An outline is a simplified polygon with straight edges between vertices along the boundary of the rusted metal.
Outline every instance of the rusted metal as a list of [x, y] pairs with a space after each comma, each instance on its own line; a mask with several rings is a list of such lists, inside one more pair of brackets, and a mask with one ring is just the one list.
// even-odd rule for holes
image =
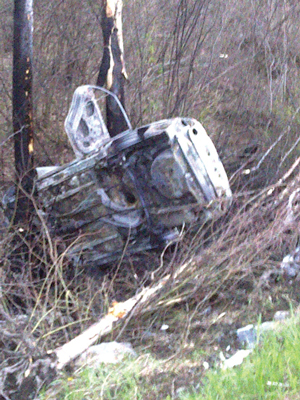
[[37, 168], [38, 176], [36, 186], [41, 209], [53, 234], [63, 237], [69, 245], [68, 255], [74, 262], [86, 265], [102, 265], [118, 259], [126, 248], [126, 254], [136, 253], [167, 244], [178, 237], [178, 228], [183, 225], [221, 215], [223, 211], [219, 199], [224, 199], [227, 206], [230, 202], [231, 192], [225, 171], [212, 142], [199, 122], [191, 118], [176, 118], [159, 121], [136, 129], [129, 128], [111, 139], [101, 115], [101, 100], [108, 92], [100, 88], [89, 86], [77, 88], [65, 126], [77, 158], [69, 164], [59, 167]]

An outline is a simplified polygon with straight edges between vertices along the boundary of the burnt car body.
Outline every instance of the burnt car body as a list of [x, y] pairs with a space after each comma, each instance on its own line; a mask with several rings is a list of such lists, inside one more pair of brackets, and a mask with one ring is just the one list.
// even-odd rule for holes
[[84, 265], [103, 265], [119, 259], [123, 253], [127, 255], [141, 252], [165, 245], [177, 239], [182, 225], [217, 217], [222, 214], [230, 202], [231, 192], [225, 171], [212, 142], [199, 122], [191, 118], [177, 118], [162, 120], [136, 129], [132, 128], [124, 110], [116, 97], [116, 103], [121, 109], [128, 124], [128, 130], [111, 138], [104, 122], [101, 111], [101, 102], [106, 95], [113, 95], [102, 88], [88, 85], [79, 87], [75, 92], [70, 110], [65, 123], [65, 127], [76, 156], [75, 160], [68, 164], [58, 167], [45, 167], [37, 168], [37, 176], [36, 187], [41, 211], [51, 232], [55, 235], [62, 237], [69, 246], [67, 253], [69, 258]]

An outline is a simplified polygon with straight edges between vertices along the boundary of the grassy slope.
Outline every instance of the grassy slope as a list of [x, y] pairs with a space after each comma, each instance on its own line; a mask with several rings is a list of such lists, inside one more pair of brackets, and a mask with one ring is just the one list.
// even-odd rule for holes
[[[193, 384], [186, 382], [186, 386], [178, 389], [169, 394], [160, 390], [159, 385], [163, 381], [157, 376], [157, 371], [167, 370], [163, 363], [156, 361], [149, 355], [140, 356], [137, 360], [128, 360], [118, 365], [110, 366], [103, 366], [96, 369], [84, 369], [78, 372], [73, 377], [65, 376], [53, 384], [52, 388], [48, 389], [47, 393], [41, 396], [41, 400], [52, 399], [60, 399], [81, 400], [87, 398], [92, 400], [107, 399], [163, 399], [170, 400], [175, 398], [185, 400], [227, 400], [234, 399], [261, 400], [265, 399], [282, 400], [295, 400], [299, 398], [300, 386], [300, 323], [293, 319], [287, 323], [278, 327], [277, 331], [268, 333], [249, 357], [245, 359], [242, 365], [233, 369], [222, 370], [218, 368], [211, 369], [200, 378], [197, 384]], [[173, 377], [171, 373], [166, 373], [163, 378], [167, 380]], [[178, 364], [183, 360], [179, 357], [175, 362]], [[202, 356], [198, 353], [198, 361], [202, 360]]]
[[263, 343], [258, 345], [253, 354], [243, 362], [242, 366], [220, 372], [210, 371], [207, 375], [204, 381], [204, 386], [200, 388], [199, 393], [189, 396], [183, 398], [187, 400], [198, 399], [214, 400], [219, 399], [247, 399], [251, 400], [266, 399], [272, 399], [276, 400], [285, 399], [287, 395], [294, 396], [300, 391], [300, 329], [299, 324], [294, 321], [289, 323], [277, 332], [270, 333], [264, 338]]

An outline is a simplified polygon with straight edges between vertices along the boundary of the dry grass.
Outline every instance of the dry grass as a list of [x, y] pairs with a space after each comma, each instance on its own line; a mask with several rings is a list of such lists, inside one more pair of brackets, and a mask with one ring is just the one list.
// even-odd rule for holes
[[[278, 309], [297, 303], [300, 297], [296, 282], [293, 286], [284, 280], [278, 269], [283, 256], [295, 248], [298, 238], [298, 217], [297, 202], [294, 203], [294, 216], [292, 221], [288, 203], [290, 195], [297, 187], [300, 175], [294, 175], [264, 190], [236, 194], [229, 212], [219, 220], [200, 227], [191, 227], [183, 233], [181, 242], [162, 253], [136, 256], [113, 267], [102, 276], [94, 271], [88, 271], [70, 264], [66, 256], [66, 248], [61, 239], [51, 237], [45, 223], [41, 220], [41, 228], [32, 236], [23, 236], [23, 243], [15, 239], [22, 233], [13, 231], [3, 232], [1, 244], [1, 321], [7, 328], [1, 332], [2, 347], [1, 360], [3, 366], [22, 360], [24, 371], [31, 356], [36, 357], [70, 340], [105, 313], [113, 300], [125, 301], [146, 286], [151, 286], [167, 275], [172, 274], [167, 284], [138, 313], [128, 317], [121, 326], [113, 331], [105, 340], [129, 340], [138, 348], [147, 348], [159, 359], [175, 360], [165, 365], [163, 376], [173, 371], [179, 383], [178, 360], [188, 359], [195, 346], [204, 348], [207, 355], [213, 352], [214, 346], [223, 347], [222, 341], [233, 330], [245, 323], [256, 322], [259, 314], [265, 319]], [[162, 324], [169, 324], [168, 334], [164, 335], [160, 330]], [[170, 385], [162, 378], [162, 391]], [[266, 272], [274, 271], [274, 275], [264, 279]], [[189, 375], [183, 368], [182, 375], [189, 379]]]
[[[47, 229], [41, 231], [40, 235], [35, 234], [34, 239], [28, 237], [23, 240], [31, 243], [29, 259], [15, 253], [13, 234], [6, 235], [2, 242], [2, 252], [1, 257], [4, 267], [2, 273], [3, 298], [10, 307], [18, 307], [11, 298], [22, 299], [20, 306], [28, 312], [46, 315], [52, 311], [62, 310], [68, 317], [80, 315], [83, 320], [91, 321], [96, 316], [103, 313], [113, 299], [120, 301], [130, 297], [142, 287], [156, 282], [171, 272], [172, 279], [154, 301], [143, 309], [143, 313], [163, 313], [188, 303], [193, 304], [199, 315], [213, 302], [221, 301], [228, 304], [247, 302], [252, 293], [258, 293], [263, 283], [260, 279], [264, 272], [278, 267], [283, 256], [295, 247], [297, 240], [297, 232], [292, 230], [297, 223], [297, 214], [292, 224], [288, 220], [289, 210], [287, 206], [289, 195], [297, 185], [296, 177], [291, 183], [279, 185], [270, 194], [272, 187], [253, 194], [240, 193], [234, 200], [230, 210], [222, 219], [200, 227], [192, 227], [183, 234], [182, 241], [173, 249], [169, 249], [160, 255], [136, 256], [116, 268], [112, 267], [105, 276], [88, 276], [85, 271], [69, 264], [63, 242], [58, 238], [51, 238]], [[51, 333], [51, 326], [45, 330]], [[148, 265], [144, 264], [148, 256]], [[97, 312], [93, 310], [96, 306]], [[38, 324], [42, 326], [43, 321]]]

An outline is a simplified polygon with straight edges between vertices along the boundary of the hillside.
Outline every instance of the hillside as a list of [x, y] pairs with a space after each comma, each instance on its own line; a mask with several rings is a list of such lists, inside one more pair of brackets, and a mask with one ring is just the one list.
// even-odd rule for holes
[[[204, 375], [203, 361], [209, 359], [213, 362], [217, 353], [232, 344], [232, 336], [236, 329], [249, 323], [270, 320], [276, 311], [298, 306], [300, 297], [298, 273], [290, 277], [280, 267], [283, 258], [297, 247], [299, 239], [299, 208], [298, 204], [299, 166], [299, 111], [300, 33], [298, 27], [300, 4], [291, 0], [250, 1], [185, 0], [124, 1], [123, 18], [125, 57], [128, 80], [126, 84], [126, 110], [134, 127], [169, 117], [182, 116], [195, 118], [201, 122], [214, 142], [228, 175], [233, 193], [233, 203], [225, 215], [202, 226], [188, 226], [183, 230], [180, 242], [162, 252], [154, 251], [124, 259], [103, 270], [70, 264], [65, 254], [66, 248], [60, 237], [52, 237], [47, 230], [35, 235], [29, 258], [15, 258], [16, 250], [13, 232], [4, 226], [4, 217], [1, 212], [0, 324], [6, 327], [0, 335], [2, 354], [0, 362], [7, 366], [15, 357], [25, 371], [31, 357], [38, 357], [73, 338], [107, 312], [113, 301], [122, 302], [133, 296], [143, 287], [152, 285], [169, 274], [175, 278], [133, 317], [129, 317], [102, 340], [128, 341], [143, 354], [149, 351], [153, 359], [165, 362], [166, 368], [153, 369], [158, 392], [146, 398], [179, 398], [174, 390], [191, 382], [194, 388]], [[37, 0], [34, 5], [34, 86], [35, 162], [37, 166], [61, 165], [72, 160], [74, 156], [63, 127], [74, 91], [81, 84], [95, 84], [102, 55], [102, 40], [100, 24], [100, 3], [72, 0], [44, 2]], [[2, 95], [0, 99], [0, 129], [1, 196], [14, 181], [11, 96], [13, 3], [0, 0], [0, 83]], [[163, 324], [169, 326], [167, 334], [159, 330]], [[193, 365], [195, 353], [198, 359]]]

